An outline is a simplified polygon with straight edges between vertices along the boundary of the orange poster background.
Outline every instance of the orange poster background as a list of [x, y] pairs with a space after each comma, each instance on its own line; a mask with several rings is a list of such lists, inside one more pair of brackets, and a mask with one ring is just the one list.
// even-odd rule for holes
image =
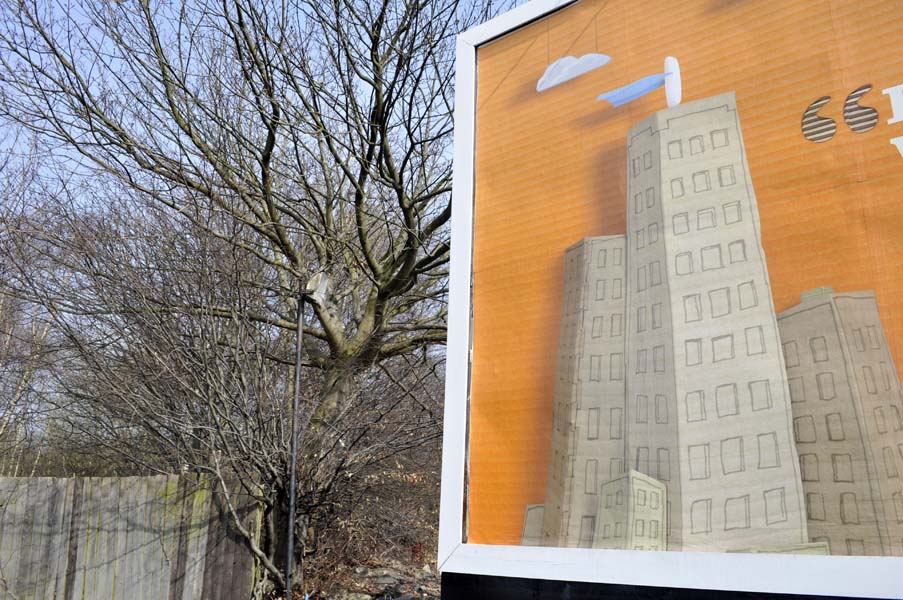
[[[777, 311], [798, 303], [800, 292], [825, 284], [839, 291], [875, 289], [885, 329], [899, 371], [903, 352], [903, 158], [888, 140], [903, 135], [903, 123], [889, 124], [891, 104], [880, 90], [903, 83], [903, 8], [897, 1], [695, 0], [657, 2], [585, 0], [477, 49], [477, 127], [475, 156], [474, 323], [470, 452], [469, 540], [474, 543], [519, 544], [525, 505], [543, 502], [547, 468], [553, 382], [563, 279], [563, 251], [585, 236], [624, 233], [626, 196], [626, 134], [632, 125], [665, 106], [664, 89], [616, 109], [595, 96], [661, 70], [665, 55], [680, 59], [684, 102], [735, 90], [751, 173], [759, 204], [763, 241]], [[614, 57], [607, 66], [540, 94], [534, 87], [548, 64], [561, 56], [600, 52]], [[880, 123], [870, 132], [856, 135], [843, 124], [842, 107], [847, 94], [865, 83], [875, 86], [860, 103], [879, 109]], [[827, 94], [833, 99], [820, 113], [838, 121], [834, 139], [817, 145], [802, 138], [800, 116], [810, 103]]]

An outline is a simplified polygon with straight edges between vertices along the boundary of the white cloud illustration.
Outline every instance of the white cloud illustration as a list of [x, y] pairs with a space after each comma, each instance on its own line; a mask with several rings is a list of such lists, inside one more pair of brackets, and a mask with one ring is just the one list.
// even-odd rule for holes
[[580, 57], [566, 56], [559, 59], [549, 65], [537, 83], [537, 92], [541, 92], [555, 86], [580, 76], [588, 72], [610, 63], [611, 57], [604, 54], [590, 53]]

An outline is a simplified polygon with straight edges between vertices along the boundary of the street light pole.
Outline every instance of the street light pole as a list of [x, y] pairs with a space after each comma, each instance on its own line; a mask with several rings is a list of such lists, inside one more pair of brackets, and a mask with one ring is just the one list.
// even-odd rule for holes
[[291, 432], [289, 468], [290, 474], [290, 481], [288, 503], [288, 522], [285, 585], [287, 599], [292, 600], [292, 575], [294, 560], [294, 529], [297, 479], [296, 474], [297, 455], [298, 451], [297, 416], [300, 402], [301, 366], [303, 351], [303, 335], [304, 309], [308, 291], [303, 286], [299, 293], [297, 301], [297, 321], [295, 353], [294, 389], [291, 416]]
[[287, 600], [292, 600], [292, 574], [294, 562], [294, 529], [297, 479], [296, 469], [298, 446], [297, 416], [300, 404], [301, 370], [303, 354], [303, 339], [304, 307], [309, 300], [315, 307], [324, 307], [331, 283], [328, 276], [324, 271], [313, 276], [299, 291], [297, 302], [297, 312], [294, 383], [291, 422], [290, 462], [289, 466], [290, 476], [286, 565], [285, 583]]

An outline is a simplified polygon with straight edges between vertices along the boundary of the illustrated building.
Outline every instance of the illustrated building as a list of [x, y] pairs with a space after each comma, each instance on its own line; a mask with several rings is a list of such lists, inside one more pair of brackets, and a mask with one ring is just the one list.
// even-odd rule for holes
[[565, 256], [565, 280], [554, 393], [549, 475], [543, 512], [542, 545], [576, 547], [591, 547], [599, 501], [599, 487], [602, 482], [623, 473], [624, 415], [625, 245], [625, 236], [607, 236], [586, 239], [567, 249]]
[[593, 548], [644, 550], [665, 550], [665, 513], [666, 493], [664, 484], [634, 470], [602, 484], [600, 488], [600, 505], [597, 513]]
[[813, 540], [827, 542], [832, 554], [869, 555], [903, 555], [903, 399], [899, 381], [883, 330], [874, 293], [869, 291], [834, 293], [829, 287], [802, 294], [801, 303], [779, 314], [778, 322], [789, 381], [795, 435], [808, 514], [808, 531]]
[[749, 173], [734, 95], [729, 93], [662, 110], [632, 128], [628, 138], [627, 297], [626, 457], [629, 467], [667, 484], [668, 549], [728, 550], [736, 547], [779, 546], [808, 542], [798, 464], [792, 438], [790, 407], [780, 344], [761, 238], [757, 203]]

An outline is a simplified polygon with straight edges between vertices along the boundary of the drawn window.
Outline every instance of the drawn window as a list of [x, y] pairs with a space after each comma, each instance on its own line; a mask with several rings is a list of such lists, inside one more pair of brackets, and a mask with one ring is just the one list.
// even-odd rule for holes
[[[670, 481], [670, 450], [666, 448], [659, 448], [657, 451], [657, 467], [658, 479], [661, 481]], [[652, 494], [651, 508], [658, 508], [658, 494], [654, 492]]]
[[660, 261], [656, 260], [649, 264], [650, 282], [650, 286], [655, 286], [660, 285], [662, 281], [661, 272], [661, 265]]
[[715, 208], [705, 208], [697, 211], [697, 228], [701, 230], [706, 229], [713, 228], [716, 226], [715, 217]]
[[795, 418], [794, 417], [793, 423], [796, 442], [801, 443], [814, 443], [816, 440], [816, 435], [814, 419], [812, 415], [807, 415]]
[[590, 408], [587, 412], [587, 439], [594, 440], [599, 438], [600, 412], [600, 408]]
[[817, 454], [800, 454], [799, 456], [802, 481], [810, 481], [814, 482], [819, 481], [819, 467]]
[[752, 308], [757, 306], [758, 302], [756, 289], [753, 281], [748, 281], [738, 285], [739, 306], [741, 310]]
[[723, 268], [721, 245], [713, 245], [711, 246], [703, 247], [701, 252], [702, 271], [711, 270]]
[[881, 362], [880, 367], [882, 378], [883, 387], [885, 391], [889, 391], [891, 388], [892, 377], [890, 369], [887, 362]]
[[710, 467], [709, 444], [692, 445], [688, 446], [689, 466], [690, 480], [708, 479], [710, 476]]
[[825, 337], [819, 336], [810, 339], [810, 346], [813, 362], [824, 362], [828, 360], [828, 355]]
[[834, 480], [836, 482], [854, 482], [851, 455], [847, 454], [832, 454], [832, 464]]
[[732, 437], [721, 440], [721, 456], [722, 470], [724, 475], [745, 471], [744, 462], [743, 437]]
[[637, 157], [632, 159], [632, 165], [633, 173], [634, 177], [638, 176], [640, 172], [640, 159], [641, 158]]
[[711, 532], [711, 499], [695, 500], [691, 505], [691, 532], [695, 534], [698, 533], [706, 533]]
[[747, 355], [751, 356], [765, 353], [764, 338], [763, 328], [760, 326], [745, 328], [745, 334], [747, 350]]
[[874, 410], [874, 417], [877, 431], [882, 434], [887, 433], [887, 428], [886, 417], [884, 412], [883, 407], [876, 407]]
[[653, 244], [657, 242], [659, 238], [659, 227], [658, 223], [650, 223], [647, 228], [647, 236], [648, 244]]
[[618, 337], [622, 335], [622, 322], [623, 318], [621, 313], [612, 313], [610, 320], [610, 337]]
[[819, 398], [822, 400], [831, 400], [836, 396], [833, 372], [824, 372], [816, 374], [816, 381], [819, 393]]
[[597, 300], [605, 300], [606, 286], [607, 280], [604, 279], [600, 279], [596, 281], [595, 298]]
[[690, 155], [700, 154], [704, 151], [704, 147], [703, 140], [702, 136], [694, 136], [689, 139], [690, 149]]
[[647, 265], [640, 265], [637, 270], [637, 278], [636, 283], [637, 291], [644, 291], [647, 286]]
[[668, 423], [668, 406], [666, 398], [664, 395], [658, 394], [655, 397], [655, 422], [659, 424], [664, 424]]
[[648, 467], [649, 451], [648, 447], [637, 447], [635, 469], [643, 473], [648, 473]]
[[727, 187], [735, 184], [736, 182], [733, 165], [729, 165], [718, 168], [718, 172], [719, 182], [721, 187]]
[[680, 213], [675, 215], [672, 219], [673, 231], [675, 235], [679, 235], [687, 233], [689, 230], [688, 213]]
[[716, 387], [715, 393], [716, 401], [716, 410], [719, 417], [731, 416], [739, 413], [737, 394], [737, 388], [736, 384], [724, 384]]
[[788, 378], [788, 383], [790, 394], [791, 403], [798, 403], [805, 402], [806, 398], [804, 380], [800, 377]]
[[841, 521], [845, 524], [858, 524], [860, 521], [859, 516], [858, 505], [855, 494], [851, 492], [846, 492], [841, 494], [841, 500], [840, 504], [841, 512]]
[[659, 537], [659, 520], [649, 520], [649, 537], [654, 539]]
[[841, 441], [845, 439], [842, 420], [842, 415], [839, 413], [831, 413], [826, 415], [826, 427], [828, 435], [828, 439], [831, 441]]
[[877, 394], [877, 389], [873, 372], [872, 368], [869, 366], [863, 366], [862, 369], [863, 376], [865, 383], [866, 389], [869, 394]]
[[880, 340], [878, 332], [875, 326], [869, 324], [866, 328], [869, 345], [870, 348], [875, 349], [880, 349]]
[[886, 473], [888, 478], [894, 478], [898, 477], [898, 473], [895, 460], [892, 449], [889, 447], [883, 447], [883, 457]]
[[650, 508], [655, 509], [659, 508], [659, 493], [654, 491], [650, 492]]
[[824, 499], [822, 493], [807, 493], [806, 496], [807, 518], [811, 520], [821, 521], [825, 520], [825, 516]]
[[661, 345], [653, 347], [653, 372], [665, 372], [665, 365], [664, 346]]
[[701, 389], [696, 391], [687, 392], [685, 399], [687, 419], [688, 422], [696, 422], [705, 420], [706, 417], [704, 393]]
[[758, 455], [758, 468], [763, 469], [776, 467], [780, 466], [776, 433], [772, 432], [757, 435]]
[[583, 548], [590, 548], [593, 546], [593, 542], [595, 525], [595, 517], [591, 516], [582, 516], [581, 521], [578, 543], [578, 547]]
[[639, 250], [645, 247], [645, 229], [642, 229], [635, 231], [636, 250]]
[[640, 394], [636, 396], [635, 403], [635, 419], [636, 423], [647, 423], [648, 409], [648, 399], [646, 395]]
[[724, 526], [725, 530], [742, 529], [750, 528], [749, 503], [749, 495], [740, 497], [728, 498], [725, 502], [725, 517]]
[[702, 343], [701, 339], [685, 340], [685, 350], [686, 366], [694, 366], [702, 363]]
[[685, 192], [684, 186], [682, 178], [678, 177], [671, 180], [671, 194], [674, 199], [680, 198], [684, 196]]
[[622, 263], [622, 248], [613, 248], [613, 264], [616, 266], [620, 266]]
[[653, 207], [655, 204], [655, 189], [651, 187], [645, 190], [646, 207], [649, 208]]
[[861, 352], [865, 351], [865, 344], [863, 336], [861, 329], [856, 328], [852, 330], [854, 345], [857, 351]]
[[713, 290], [708, 293], [712, 318], [718, 318], [730, 314], [731, 310], [730, 295], [730, 289], [725, 287]]
[[592, 330], [591, 334], [593, 338], [601, 337], [603, 328], [603, 316], [598, 316], [593, 318], [592, 326]]
[[636, 506], [646, 506], [647, 495], [645, 490], [636, 490]]
[[748, 383], [752, 410], [756, 411], [768, 409], [772, 407], [772, 401], [769, 380], [758, 380]]
[[652, 151], [646, 151], [643, 155], [643, 169], [646, 170], [652, 168]]
[[597, 494], [598, 461], [596, 459], [587, 459], [585, 467], [585, 494]]
[[727, 335], [718, 336], [712, 339], [712, 354], [714, 362], [717, 362], [734, 359], [734, 341], [733, 334], [725, 334]]
[[634, 204], [635, 214], [640, 214], [643, 210], [643, 193], [637, 193], [634, 197]]
[[637, 332], [642, 332], [646, 330], [646, 324], [647, 306], [640, 306], [637, 310], [637, 315], [636, 319], [637, 323]]
[[682, 149], [682, 144], [680, 140], [677, 140], [669, 142], [668, 147], [668, 154], [670, 159], [682, 158], [683, 154]]
[[683, 297], [685, 321], [686, 323], [700, 321], [702, 317], [701, 310], [700, 294], [691, 294]]
[[635, 522], [635, 535], [638, 537], [645, 535], [645, 521], [642, 519], [637, 519]]
[[711, 131], [711, 135], [712, 147], [717, 148], [724, 147], [728, 145], [728, 133], [727, 129], [719, 129]]
[[797, 345], [795, 341], [790, 341], [783, 344], [783, 349], [785, 365], [788, 368], [799, 366], [799, 358]]
[[744, 240], [737, 240], [728, 244], [729, 255], [729, 259], [732, 264], [735, 263], [747, 261], [746, 249]]
[[590, 355], [590, 381], [601, 381], [602, 359], [602, 355]]
[[656, 329], [661, 328], [662, 324], [662, 303], [654, 303], [651, 307], [652, 325], [652, 329]]
[[723, 209], [724, 221], [727, 225], [736, 223], [741, 221], [741, 217], [740, 202], [731, 202], [723, 205]]
[[615, 381], [623, 380], [623, 353], [614, 353], [610, 355], [610, 380]]
[[895, 492], [892, 496], [894, 508], [895, 508], [896, 518], [897, 523], [903, 523], [903, 494], [900, 492]]
[[711, 190], [710, 175], [708, 171], [702, 171], [693, 174], [692, 179], [693, 179], [694, 191], [698, 193]]
[[786, 521], [787, 517], [785, 499], [785, 492], [784, 487], [770, 490], [764, 492], [764, 497], [766, 513], [766, 524], [769, 525]]
[[597, 267], [602, 268], [606, 267], [607, 253], [607, 249], [600, 249], [597, 253]]
[[693, 260], [691, 252], [684, 252], [676, 255], [675, 260], [675, 271], [677, 275], [685, 275], [693, 273]]
[[622, 408], [610, 408], [610, 428], [609, 435], [610, 439], [621, 439], [622, 435]]
[[622, 297], [623, 287], [623, 283], [621, 278], [612, 279], [611, 299], [619, 299]]
[[901, 417], [901, 412], [898, 406], [894, 405], [891, 405], [890, 408], [893, 415], [893, 427], [894, 431], [899, 431], [903, 430], [903, 417]]

